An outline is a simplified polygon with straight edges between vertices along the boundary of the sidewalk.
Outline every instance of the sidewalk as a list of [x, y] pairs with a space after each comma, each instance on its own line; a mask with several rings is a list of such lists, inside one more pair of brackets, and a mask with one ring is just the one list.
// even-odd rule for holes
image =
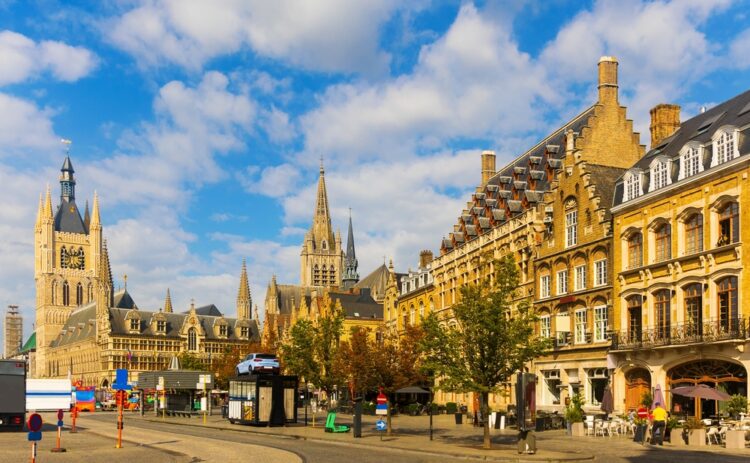
[[[301, 424], [284, 427], [260, 427], [233, 425], [218, 416], [208, 416], [206, 426], [212, 428], [279, 436], [361, 448], [385, 448], [443, 457], [450, 456], [461, 458], [497, 461], [530, 461], [567, 462], [594, 461], [594, 455], [587, 450], [583, 450], [581, 445], [567, 438], [567, 445], [561, 446], [557, 442], [549, 446], [545, 435], [554, 431], [537, 434], [537, 454], [517, 454], [516, 430], [491, 430], [493, 447], [490, 451], [482, 449], [483, 438], [482, 429], [468, 424], [456, 425], [452, 415], [439, 415], [433, 417], [433, 441], [429, 441], [429, 416], [398, 416], [393, 418], [393, 434], [388, 436], [375, 430], [375, 422], [379, 417], [363, 416], [362, 438], [353, 438], [352, 432], [344, 433], [324, 433], [325, 414], [318, 413], [315, 418], [315, 427]], [[151, 414], [143, 418], [149, 421], [191, 426], [203, 426], [201, 418], [161, 418]], [[337, 424], [352, 424], [352, 415], [338, 415]], [[561, 431], [555, 433], [564, 438]]]

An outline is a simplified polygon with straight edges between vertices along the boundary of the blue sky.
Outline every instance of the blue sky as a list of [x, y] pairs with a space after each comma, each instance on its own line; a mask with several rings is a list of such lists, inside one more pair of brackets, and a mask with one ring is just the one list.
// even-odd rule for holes
[[199, 304], [212, 302], [233, 316], [241, 260], [248, 260], [253, 297], [262, 314], [266, 284], [274, 273], [281, 282], [298, 283], [300, 242], [311, 220], [320, 157], [324, 159], [334, 226], [344, 231], [351, 206], [362, 277], [391, 257], [400, 272], [415, 266], [420, 249], [437, 249], [480, 177], [479, 152], [494, 148], [501, 166], [595, 100], [597, 61], [601, 55], [616, 55], [620, 63], [620, 96], [644, 143], [648, 144], [648, 109], [661, 102], [682, 104], [684, 118], [750, 88], [750, 23], [747, 0], [621, 1], [511, 1], [483, 2], [367, 0], [265, 1], [197, 1], [29, 2], [0, 0], [0, 181], [8, 198], [0, 212], [0, 304], [20, 304], [30, 332], [34, 301], [33, 224], [39, 194], [50, 184], [55, 198], [60, 194], [57, 179], [64, 154], [59, 138], [71, 138], [79, 204], [98, 192], [117, 285], [127, 273], [129, 289], [142, 309], [158, 309], [168, 286], [178, 310], [186, 309], [191, 298]]

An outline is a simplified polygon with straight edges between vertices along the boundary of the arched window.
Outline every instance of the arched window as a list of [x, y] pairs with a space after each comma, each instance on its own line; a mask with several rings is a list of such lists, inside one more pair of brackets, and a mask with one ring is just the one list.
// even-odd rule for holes
[[409, 324], [413, 326], [414, 324], [415, 326], [415, 315], [416, 313], [415, 308], [412, 304], [410, 307], [409, 318]]
[[84, 251], [82, 247], [79, 247], [78, 254], [80, 262], [79, 266], [77, 267], [80, 269], [85, 269], [85, 255]]
[[686, 254], [691, 254], [703, 251], [703, 215], [700, 213], [696, 213], [689, 217], [685, 222], [686, 249], [685, 250]]
[[419, 316], [420, 320], [423, 320], [425, 317], [425, 307], [423, 302], [421, 300], [419, 303]]
[[641, 176], [640, 172], [635, 171], [626, 173], [625, 178], [625, 182], [624, 197], [623, 201], [631, 200], [640, 196], [642, 192], [641, 187]]
[[711, 166], [719, 165], [735, 158], [737, 154], [736, 147], [736, 131], [732, 129], [726, 129], [719, 132], [715, 137], [713, 141], [714, 145], [714, 155]]
[[63, 304], [61, 305], [68, 306], [70, 303], [70, 296], [69, 292], [70, 290], [69, 285], [67, 281], [66, 280], [63, 284]]
[[90, 282], [87, 286], [87, 298], [86, 302], [91, 302], [93, 298], [93, 286]]
[[721, 332], [728, 333], [736, 331], [739, 325], [738, 312], [738, 288], [737, 284], [738, 280], [736, 276], [730, 276], [722, 279], [717, 282], [717, 291], [719, 310], [719, 321]]
[[671, 224], [665, 223], [658, 227], [655, 233], [656, 245], [655, 261], [660, 262], [671, 259]]
[[690, 145], [685, 148], [680, 158], [680, 172], [679, 179], [686, 178], [697, 174], [703, 171], [703, 167], [700, 156], [700, 146], [696, 145]]
[[657, 160], [652, 163], [650, 168], [651, 174], [651, 179], [649, 191], [653, 191], [666, 186], [672, 182], [669, 173], [669, 161], [663, 160]]
[[628, 315], [628, 337], [630, 342], [640, 342], [642, 338], [642, 297], [638, 295], [632, 296], [627, 299]]
[[322, 240], [321, 246], [322, 250], [327, 250], [328, 248], [327, 242], [326, 240]]
[[197, 351], [197, 336], [196, 329], [191, 327], [188, 331], [188, 350], [191, 351]]
[[336, 272], [336, 271], [333, 265], [332, 264], [329, 268], [329, 277], [330, 285], [334, 286], [337, 285]]
[[[576, 246], [577, 242], [577, 210], [573, 209], [571, 210], [567, 210], [565, 214], [566, 228], [565, 227], [566, 243], [566, 247]], [[573, 206], [571, 207], [575, 207], [576, 203], [572, 200]]]
[[67, 268], [68, 264], [68, 252], [65, 246], [63, 246], [60, 251], [60, 267], [63, 268]]
[[317, 264], [315, 264], [313, 268], [313, 270], [312, 281], [314, 286], [320, 286], [320, 272], [319, 268]]
[[51, 287], [51, 302], [53, 306], [57, 303], [57, 299], [58, 285], [56, 281], [53, 281]]
[[688, 336], [698, 336], [702, 335], [702, 313], [703, 309], [702, 294], [702, 285], [698, 283], [686, 285], [683, 289], [683, 293], [685, 309], [685, 320], [687, 327], [687, 332]]
[[76, 290], [76, 305], [79, 306], [83, 304], [83, 287], [80, 281], [77, 285]]
[[628, 268], [636, 268], [642, 266], [643, 256], [643, 252], [642, 233], [636, 233], [631, 236], [628, 240]]
[[324, 263], [322, 266], [321, 273], [321, 285], [326, 287], [329, 283], [328, 278], [328, 270]]
[[654, 294], [654, 305], [658, 339], [669, 339], [671, 330], [670, 326], [670, 315], [671, 311], [670, 306], [671, 291], [666, 289], [657, 291]]
[[716, 246], [721, 246], [734, 243], [739, 242], [739, 207], [737, 202], [731, 202], [723, 206], [723, 208], [719, 210], [719, 239]]

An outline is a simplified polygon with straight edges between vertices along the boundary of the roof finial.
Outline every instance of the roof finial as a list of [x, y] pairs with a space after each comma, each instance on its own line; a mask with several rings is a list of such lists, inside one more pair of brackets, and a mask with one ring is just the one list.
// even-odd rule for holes
[[59, 142], [65, 146], [65, 153], [67, 157], [69, 155], [70, 147], [72, 143], [73, 142], [69, 139], [62, 138]]
[[127, 274], [124, 274], [123, 277], [124, 284], [124, 288], [127, 292]]
[[324, 159], [322, 155], [321, 154], [320, 161], [320, 174], [323, 175], [324, 173]]

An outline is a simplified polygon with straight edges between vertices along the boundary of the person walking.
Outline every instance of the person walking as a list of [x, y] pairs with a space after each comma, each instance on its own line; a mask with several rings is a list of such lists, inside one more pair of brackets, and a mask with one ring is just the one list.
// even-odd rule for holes
[[656, 443], [661, 446], [663, 445], [664, 435], [666, 429], [667, 411], [661, 406], [660, 402], [656, 402], [651, 414], [653, 418], [651, 443], [652, 445]]

